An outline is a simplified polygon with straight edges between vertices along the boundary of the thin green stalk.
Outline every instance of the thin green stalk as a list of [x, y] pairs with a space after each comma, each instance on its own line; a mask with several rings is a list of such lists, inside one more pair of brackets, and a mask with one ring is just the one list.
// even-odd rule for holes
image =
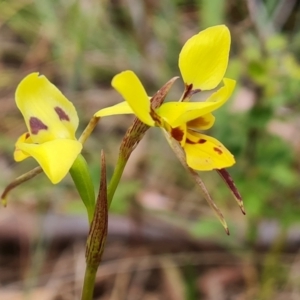
[[[93, 221], [92, 221], [88, 238], [86, 252], [86, 267], [81, 300], [92, 300], [97, 270], [101, 260], [104, 249], [107, 234], [108, 218], [108, 210], [112, 201], [113, 197], [118, 186], [127, 162], [131, 154], [149, 128], [148, 126], [144, 124], [136, 118], [131, 127], [127, 131], [120, 147], [119, 156], [107, 190], [106, 189], [106, 167], [104, 153], [102, 153], [102, 170], [100, 188], [95, 210]], [[174, 77], [163, 86], [154, 96], [151, 101], [154, 109], [155, 108], [159, 107], [164, 100], [166, 95], [176, 78]], [[99, 118], [94, 117], [90, 122], [86, 129], [80, 138], [82, 144], [98, 122]]]
[[[108, 187], [108, 193], [107, 198], [108, 204], [108, 208], [110, 207], [114, 194], [119, 183], [125, 167], [128, 160], [131, 154], [135, 148], [139, 143], [148, 129], [150, 128], [141, 122], [137, 117], [131, 127], [127, 131], [120, 147], [120, 150], [118, 160]], [[175, 81], [179, 77], [173, 77], [152, 97], [151, 101], [151, 105], [153, 109], [160, 107], [164, 100], [168, 92]]]
[[108, 187], [107, 202], [108, 200], [108, 208], [110, 207], [114, 194], [118, 186], [123, 173], [125, 167], [127, 162], [128, 161], [121, 156], [120, 154], [115, 168]]
[[[87, 260], [82, 293], [81, 300], [92, 300], [93, 298], [94, 287], [95, 283], [98, 265], [97, 263], [90, 264]], [[115, 168], [108, 187], [107, 194], [107, 204], [108, 209], [112, 201], [115, 192], [118, 186], [128, 159], [126, 159], [120, 154]], [[93, 238], [89, 241], [94, 242], [96, 238]], [[102, 254], [102, 250], [99, 259], [99, 264]], [[90, 232], [91, 233], [92, 229]]]
[[82, 293], [81, 300], [91, 300], [93, 299], [94, 287], [97, 271], [97, 267], [91, 266], [87, 264], [86, 267], [84, 278], [83, 288]]
[[[123, 152], [124, 140], [121, 146], [118, 160], [115, 168], [105, 195], [107, 195], [107, 199], [100, 201], [98, 199], [97, 203], [102, 203], [103, 207], [105, 200], [107, 204], [105, 209], [97, 205], [96, 204], [96, 209], [93, 222], [92, 222], [87, 244], [87, 248], [86, 252], [87, 260], [81, 300], [92, 300], [98, 265], [100, 264], [101, 259], [104, 248], [106, 234], [107, 234], [107, 226], [106, 229], [106, 233], [102, 237], [98, 237], [100, 236], [104, 229], [102, 228], [95, 230], [96, 223], [99, 226], [104, 217], [105, 216], [100, 214], [106, 209], [106, 216], [111, 203], [115, 192], [118, 186], [128, 159], [134, 147], [126, 149], [125, 153]], [[101, 178], [102, 180], [106, 178], [106, 174], [102, 173]], [[105, 166], [102, 162], [102, 172]], [[100, 191], [104, 192], [103, 191], [103, 187], [102, 189], [100, 185]], [[100, 218], [97, 221], [97, 215]], [[101, 246], [98, 246], [100, 242]]]
[[96, 117], [94, 115], [88, 124], [85, 129], [82, 133], [78, 140], [80, 142], [83, 144], [85, 143], [87, 139], [91, 134], [100, 119], [100, 117]]
[[101, 152], [101, 178], [99, 191], [98, 195], [93, 219], [91, 224], [86, 247], [86, 267], [83, 287], [81, 300], [92, 300], [97, 271], [99, 264], [100, 264], [106, 240], [108, 223], [108, 206], [107, 193], [106, 170], [106, 166], [104, 152]]

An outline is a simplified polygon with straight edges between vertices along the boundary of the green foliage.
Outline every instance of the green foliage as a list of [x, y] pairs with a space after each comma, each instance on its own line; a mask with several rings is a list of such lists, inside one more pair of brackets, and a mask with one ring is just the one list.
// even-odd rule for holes
[[201, 24], [204, 28], [224, 23], [225, 5], [226, 2], [222, 0], [217, 0], [213, 1], [207, 0], [201, 0], [203, 1], [198, 1], [199, 3], [199, 11], [201, 20]]

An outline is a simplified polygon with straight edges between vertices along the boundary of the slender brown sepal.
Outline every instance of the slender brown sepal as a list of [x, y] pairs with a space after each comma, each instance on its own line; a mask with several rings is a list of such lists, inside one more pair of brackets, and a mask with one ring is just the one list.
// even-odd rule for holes
[[104, 152], [102, 150], [101, 155], [101, 177], [99, 193], [97, 199], [93, 221], [92, 221], [87, 241], [86, 252], [86, 261], [89, 266], [93, 268], [98, 268], [101, 261], [102, 255], [104, 250], [104, 246], [106, 241], [108, 225], [108, 216], [107, 193], [106, 170], [106, 165]]
[[227, 235], [230, 235], [229, 229], [227, 225], [226, 221], [222, 213], [213, 200], [210, 195], [205, 185], [199, 175], [196, 171], [188, 167], [188, 171], [190, 172], [197, 184], [200, 188], [204, 196], [204, 197], [209, 205], [215, 213], [223, 226]]
[[204, 197], [209, 205], [215, 213], [223, 226], [227, 235], [230, 235], [229, 230], [225, 219], [222, 213], [215, 203], [214, 202], [209, 193], [205, 185], [196, 171], [188, 166], [186, 162], [186, 157], [184, 152], [182, 148], [178, 142], [174, 139], [164, 130], [165, 135], [171, 147], [182, 164], [192, 176], [197, 184], [200, 188], [204, 196]]
[[150, 99], [151, 105], [151, 111], [150, 113], [153, 120], [155, 121], [156, 125], [157, 126], [165, 128], [169, 127], [169, 132], [171, 129], [171, 128], [169, 124], [165, 122], [164, 121], [161, 117], [159, 117], [155, 111], [155, 109], [161, 106], [165, 99], [170, 89], [174, 83], [179, 77], [177, 76], [171, 79], [160, 89], [156, 92], [154, 96]]
[[163, 87], [159, 89], [151, 99], [150, 102], [151, 102], [151, 106], [154, 110], [155, 109], [161, 106], [164, 101], [167, 94], [174, 83], [179, 77], [177, 76], [172, 78], [163, 86]]
[[42, 168], [41, 167], [37, 167], [22, 175], [17, 178], [6, 187], [1, 196], [1, 201], [3, 206], [6, 207], [7, 203], [7, 197], [8, 193], [16, 187], [25, 182], [29, 180], [39, 174], [43, 172]]
[[229, 173], [226, 169], [218, 169], [217, 171], [218, 173], [227, 185], [228, 187], [232, 193], [241, 210], [244, 215], [246, 214], [242, 198], [232, 178]]

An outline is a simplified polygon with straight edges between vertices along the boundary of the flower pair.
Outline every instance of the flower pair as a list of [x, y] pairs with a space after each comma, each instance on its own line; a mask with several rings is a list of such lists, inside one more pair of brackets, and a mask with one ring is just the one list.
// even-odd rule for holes
[[[185, 89], [180, 101], [164, 103], [157, 109], [152, 108], [148, 95], [136, 75], [131, 71], [122, 72], [113, 78], [112, 85], [123, 97], [126, 101], [114, 106], [100, 110], [94, 116], [99, 117], [120, 114], [135, 114], [141, 121], [149, 126], [158, 126], [166, 132], [168, 137], [177, 141], [184, 151], [187, 163], [190, 168], [197, 170], [205, 170], [220, 169], [231, 166], [236, 162], [230, 152], [217, 140], [200, 132], [213, 126], [215, 119], [211, 113], [225, 103], [232, 93], [235, 86], [235, 80], [223, 78], [227, 68], [230, 45], [230, 33], [226, 26], [222, 25], [208, 28], [188, 40], [182, 49], [179, 58], [179, 67], [185, 85]], [[18, 139], [14, 156], [16, 161], [20, 161], [30, 156], [38, 162], [53, 184], [62, 180], [68, 172], [76, 158], [82, 149], [82, 144], [76, 139], [75, 134], [78, 124], [78, 117], [74, 106], [63, 95], [60, 91], [43, 76], [34, 73], [27, 76], [19, 85], [16, 92], [16, 102], [25, 120], [28, 131]], [[218, 86], [223, 79], [223, 85], [204, 102], [189, 102], [192, 95], [200, 91], [211, 90]]]

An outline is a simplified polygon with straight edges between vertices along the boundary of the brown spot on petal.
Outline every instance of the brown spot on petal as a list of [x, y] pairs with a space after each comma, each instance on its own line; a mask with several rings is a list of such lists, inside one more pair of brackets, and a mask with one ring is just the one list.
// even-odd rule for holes
[[216, 147], [215, 147], [212, 149], [220, 155], [223, 154], [223, 151], [220, 149]]
[[39, 119], [35, 117], [31, 117], [29, 121], [29, 124], [31, 131], [32, 134], [37, 135], [40, 130], [47, 130], [48, 128], [48, 126], [47, 126]]
[[197, 142], [200, 144], [203, 144], [207, 142], [207, 140], [205, 139], [201, 139]]
[[181, 141], [184, 135], [184, 134], [183, 130], [178, 127], [174, 128], [172, 128], [171, 131], [171, 135], [175, 140], [180, 141]]
[[63, 109], [59, 107], [55, 107], [54, 109], [57, 114], [58, 115], [60, 120], [70, 121], [70, 118], [69, 117]]
[[186, 141], [186, 143], [191, 144], [195, 144], [197, 143], [187, 138]]
[[200, 139], [197, 141], [196, 142], [191, 140], [187, 138], [186, 141], [186, 143], [193, 144], [203, 144], [208, 140], [202, 139]]
[[210, 124], [210, 120], [208, 120], [203, 117], [198, 117], [200, 118], [197, 118], [188, 122], [187, 123], [187, 127], [192, 128], [198, 128], [205, 127]]
[[29, 138], [30, 137], [30, 133], [28, 131], [25, 136], [25, 140]]

